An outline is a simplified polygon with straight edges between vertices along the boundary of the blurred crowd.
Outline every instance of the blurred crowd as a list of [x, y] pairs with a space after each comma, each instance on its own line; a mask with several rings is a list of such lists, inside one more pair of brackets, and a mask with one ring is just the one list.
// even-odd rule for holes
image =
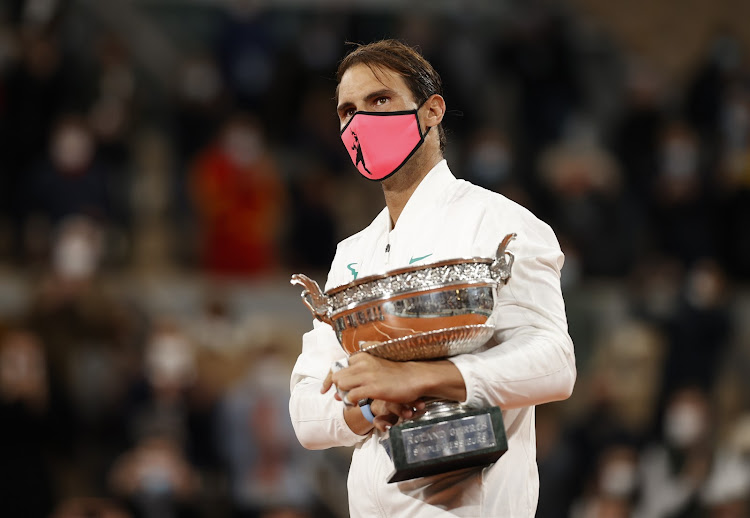
[[[395, 36], [418, 46], [443, 76], [447, 105], [448, 163], [455, 174], [520, 202], [554, 227], [566, 256], [563, 286], [580, 373], [572, 399], [537, 408], [537, 433], [541, 487], [538, 517], [745, 517], [750, 515], [750, 97], [749, 43], [728, 31], [718, 31], [684, 77], [666, 77], [647, 55], [634, 55], [563, 2], [462, 2], [430, 9], [356, 7], [327, 2], [276, 7], [269, 0], [113, 2], [79, 0], [4, 0], [0, 12], [0, 291], [19, 282], [24, 295], [0, 313], [0, 512], [1, 516], [70, 518], [345, 517], [347, 452], [306, 452], [296, 443], [288, 417], [288, 377], [301, 337], [266, 317], [273, 296], [257, 286], [270, 282], [273, 291], [288, 290], [289, 274], [304, 271], [324, 280], [337, 241], [364, 227], [384, 204], [377, 185], [359, 180], [340, 141], [333, 99], [336, 63], [353, 43]], [[200, 303], [188, 311], [155, 310], [138, 280], [175, 277], [202, 286]], [[239, 285], [248, 304], [239, 304], [226, 293]]]

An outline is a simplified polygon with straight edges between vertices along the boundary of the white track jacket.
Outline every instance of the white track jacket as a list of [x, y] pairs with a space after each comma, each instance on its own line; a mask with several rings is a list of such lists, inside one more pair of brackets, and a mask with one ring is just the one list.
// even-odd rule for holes
[[576, 373], [573, 345], [567, 331], [567, 321], [559, 280], [564, 258], [552, 229], [529, 211], [501, 195], [455, 178], [443, 160], [426, 176], [406, 204], [394, 230], [386, 207], [367, 228], [339, 243], [326, 284], [326, 290], [348, 283], [358, 278], [414, 264], [424, 264], [455, 258], [494, 257], [499, 243], [507, 233], [518, 233], [507, 249], [515, 255], [510, 282], [500, 290], [494, 311], [488, 322], [497, 326], [493, 340], [479, 351], [450, 358], [465, 379], [468, 404], [476, 407], [499, 406], [502, 410], [510, 449], [493, 465], [389, 484], [385, 481], [394, 468], [377, 430], [365, 436], [354, 435], [343, 419], [343, 403], [334, 399], [332, 390], [320, 395], [320, 387], [333, 361], [346, 356], [330, 326], [317, 321], [303, 337], [303, 347], [291, 377], [290, 415], [299, 441], [308, 449], [323, 449], [338, 446], [355, 446], [348, 478], [349, 507], [352, 518], [395, 517], [422, 518], [457, 517], [534, 517], [538, 496], [534, 411], [534, 405], [565, 399], [572, 393]]

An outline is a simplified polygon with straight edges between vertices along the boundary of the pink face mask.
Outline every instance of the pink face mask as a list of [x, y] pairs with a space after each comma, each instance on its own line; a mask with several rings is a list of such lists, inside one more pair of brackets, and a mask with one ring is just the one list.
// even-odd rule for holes
[[381, 112], [356, 112], [341, 131], [341, 138], [356, 168], [365, 178], [378, 181], [389, 177], [401, 168], [423, 143], [427, 132], [421, 133], [416, 110], [409, 111]]

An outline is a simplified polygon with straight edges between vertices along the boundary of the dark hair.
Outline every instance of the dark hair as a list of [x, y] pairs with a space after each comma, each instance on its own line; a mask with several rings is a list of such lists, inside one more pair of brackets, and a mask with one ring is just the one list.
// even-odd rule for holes
[[[371, 68], [385, 68], [400, 74], [404, 79], [417, 104], [421, 106], [428, 98], [434, 94], [442, 95], [442, 82], [440, 76], [430, 63], [414, 48], [394, 39], [386, 39], [357, 47], [343, 58], [338, 67], [336, 78], [339, 85], [345, 72], [354, 65], [363, 64]], [[438, 127], [440, 146], [442, 152], [445, 147], [446, 141], [445, 132], [441, 123]]]

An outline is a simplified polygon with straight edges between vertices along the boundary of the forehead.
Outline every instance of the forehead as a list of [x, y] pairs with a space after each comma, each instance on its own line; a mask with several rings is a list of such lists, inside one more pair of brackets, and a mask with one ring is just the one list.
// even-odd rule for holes
[[411, 93], [404, 79], [399, 73], [384, 67], [370, 66], [359, 62], [345, 71], [338, 86], [338, 103], [355, 102], [365, 97], [369, 94], [380, 90], [387, 89], [411, 98]]

